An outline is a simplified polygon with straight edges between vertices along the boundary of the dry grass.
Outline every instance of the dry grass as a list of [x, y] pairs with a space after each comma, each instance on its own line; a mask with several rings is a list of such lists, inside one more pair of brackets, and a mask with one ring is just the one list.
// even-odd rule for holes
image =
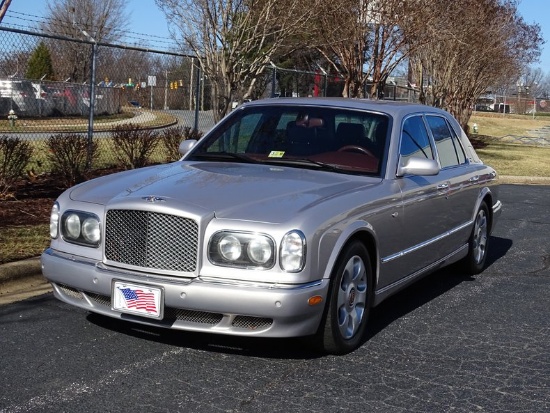
[[525, 145], [514, 145], [495, 142], [491, 142], [488, 146], [482, 149], [478, 149], [477, 153], [484, 162], [492, 166], [498, 171], [500, 175], [518, 176], [550, 177], [550, 162], [547, 161], [550, 159], [550, 148], [529, 146]]
[[478, 113], [471, 116], [469, 123], [470, 131], [475, 122], [478, 127], [478, 134], [496, 137], [502, 137], [510, 135], [519, 136], [536, 136], [535, 131], [544, 127], [550, 127], [550, 116], [536, 116], [533, 120], [533, 116], [528, 115], [498, 114], [486, 113]]
[[5, 227], [0, 230], [0, 264], [16, 261], [38, 256], [49, 244], [50, 240], [49, 233], [49, 223], [20, 227]]

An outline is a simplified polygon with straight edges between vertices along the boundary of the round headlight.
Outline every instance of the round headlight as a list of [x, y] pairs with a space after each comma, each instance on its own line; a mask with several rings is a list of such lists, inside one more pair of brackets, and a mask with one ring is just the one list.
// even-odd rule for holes
[[65, 223], [65, 227], [66, 235], [70, 238], [74, 239], [78, 239], [80, 235], [81, 228], [80, 219], [78, 215], [74, 213], [72, 213], [66, 218]]
[[242, 251], [242, 247], [240, 241], [235, 236], [231, 235], [227, 235], [220, 239], [218, 246], [219, 252], [223, 258], [229, 261], [234, 261], [238, 259], [241, 255]]
[[250, 241], [248, 245], [247, 252], [251, 261], [257, 264], [264, 264], [270, 260], [272, 256], [272, 249], [271, 245], [268, 240], [264, 237], [256, 237]]
[[100, 229], [98, 220], [90, 217], [91, 218], [86, 218], [82, 224], [82, 235], [86, 241], [95, 244], [99, 243], [100, 239]]
[[57, 238], [58, 236], [59, 212], [59, 204], [55, 203], [52, 208], [50, 218], [50, 234], [51, 238]]

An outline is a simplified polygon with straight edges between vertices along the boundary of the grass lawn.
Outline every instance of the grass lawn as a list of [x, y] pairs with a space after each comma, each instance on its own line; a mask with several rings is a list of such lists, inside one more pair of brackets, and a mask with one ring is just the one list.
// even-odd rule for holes
[[40, 225], [33, 225], [22, 227], [9, 227], [0, 229], [0, 264], [21, 260], [38, 256], [49, 244], [50, 239], [49, 232], [49, 224], [45, 223]]
[[508, 135], [533, 137], [536, 136], [535, 131], [544, 127], [550, 127], [550, 116], [545, 116], [539, 115], [534, 118], [530, 115], [499, 114], [480, 112], [475, 112], [468, 123], [471, 131], [474, 123], [478, 125], [478, 133], [481, 135], [486, 135], [500, 138]]
[[500, 175], [515, 176], [523, 176], [550, 177], [550, 162], [547, 161], [550, 159], [550, 147], [539, 147], [524, 145], [515, 145], [496, 142], [492, 142], [484, 148], [475, 150], [483, 161], [483, 162], [492, 166], [497, 170]]

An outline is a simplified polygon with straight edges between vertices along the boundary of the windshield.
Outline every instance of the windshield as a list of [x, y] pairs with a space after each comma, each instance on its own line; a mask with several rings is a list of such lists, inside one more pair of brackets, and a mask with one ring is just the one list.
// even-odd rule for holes
[[335, 170], [376, 175], [380, 173], [388, 132], [389, 118], [383, 114], [337, 108], [306, 106], [253, 106], [236, 111], [214, 130], [206, 139], [201, 141], [187, 159], [192, 160], [206, 159], [278, 164], [285, 164], [296, 167], [319, 168], [326, 167]]

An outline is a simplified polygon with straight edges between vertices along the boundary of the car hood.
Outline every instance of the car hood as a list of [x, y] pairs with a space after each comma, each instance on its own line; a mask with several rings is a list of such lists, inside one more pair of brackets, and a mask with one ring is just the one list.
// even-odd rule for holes
[[149, 208], [144, 206], [150, 201], [166, 203], [179, 210], [203, 214], [213, 214], [218, 218], [276, 222], [284, 221], [297, 214], [312, 208], [326, 200], [370, 186], [378, 184], [381, 179], [288, 167], [232, 163], [204, 162], [194, 162], [184, 161], [171, 164], [128, 171], [92, 180], [79, 185], [70, 190], [70, 199], [77, 201], [112, 206], [122, 204], [126, 207]]

